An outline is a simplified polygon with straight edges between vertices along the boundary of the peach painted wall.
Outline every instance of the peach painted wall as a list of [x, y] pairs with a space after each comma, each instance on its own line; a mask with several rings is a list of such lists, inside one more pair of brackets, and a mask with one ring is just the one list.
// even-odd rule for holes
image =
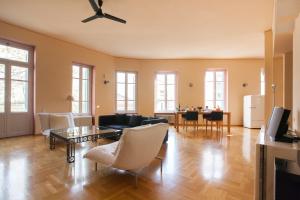
[[284, 74], [283, 61], [283, 57], [276, 57], [278, 58], [274, 58], [273, 63], [273, 82], [276, 86], [275, 97], [275, 102], [276, 106], [280, 106], [280, 107], [284, 106]]
[[[185, 60], [143, 60], [116, 58], [105, 54], [63, 41], [9, 24], [0, 21], [0, 37], [6, 39], [16, 41], [35, 46], [36, 54], [36, 112], [69, 112], [71, 108], [70, 103], [65, 99], [71, 92], [71, 68], [72, 62], [84, 63], [95, 67], [95, 105], [101, 106], [96, 111], [96, 116], [103, 114], [113, 113], [115, 109], [115, 71], [118, 69], [138, 72], [138, 113], [146, 115], [153, 115], [154, 105], [154, 80], [155, 72], [162, 71], [176, 71], [178, 74], [178, 93], [180, 105], [196, 106], [204, 104], [204, 73], [206, 68], [224, 68], [228, 70], [228, 108], [232, 113], [232, 123], [236, 125], [242, 125], [243, 113], [243, 95], [260, 94], [260, 69], [265, 66], [263, 59], [243, 59], [221, 60], [207, 60], [203, 59]], [[110, 83], [106, 85], [103, 84], [103, 74]], [[193, 83], [195, 87], [188, 87], [189, 82]], [[242, 87], [242, 83], [248, 83], [247, 87]]]
[[[154, 83], [155, 73], [161, 71], [172, 71], [177, 72], [178, 78], [178, 101], [183, 106], [204, 106], [204, 77], [205, 69], [210, 68], [220, 68], [227, 69], [228, 75], [228, 109], [232, 114], [232, 124], [237, 125], [242, 125], [243, 115], [243, 95], [251, 95], [260, 94], [260, 71], [263, 66], [264, 68], [264, 59], [249, 59], [215, 60], [198, 59], [186, 60], [145, 60], [133, 59], [115, 58], [115, 65], [118, 70], [138, 71], [138, 112], [144, 114], [149, 115], [153, 113], [154, 107]], [[192, 88], [188, 86], [189, 82], [195, 84]], [[248, 83], [247, 87], [242, 87], [242, 83]]]
[[284, 93], [284, 106], [289, 109], [292, 109], [293, 100], [292, 96], [293, 98], [293, 52], [289, 52], [284, 55]]
[[293, 129], [298, 131], [299, 133], [300, 131], [300, 94], [299, 90], [300, 82], [300, 36], [300, 14], [295, 21], [295, 25], [293, 37]]
[[272, 85], [274, 83], [273, 80], [274, 65], [273, 62], [274, 61], [273, 54], [273, 34], [272, 30], [269, 30], [265, 31], [265, 61], [264, 59], [265, 65], [264, 63], [265, 69], [265, 122], [268, 122], [270, 116], [272, 112], [273, 104]]
[[[284, 94], [284, 99], [283, 104], [285, 108], [292, 110], [293, 106], [293, 52], [287, 52], [289, 53], [285, 53], [283, 59], [284, 78], [284, 86], [283, 90]], [[290, 116], [289, 121], [290, 126], [292, 129], [292, 117], [291, 117]], [[291, 115], [292, 116], [292, 113]]]
[[108, 79], [113, 79], [113, 57], [92, 50], [59, 40], [40, 34], [15, 26], [4, 23], [0, 21], [0, 37], [6, 39], [16, 41], [35, 46], [36, 58], [36, 63], [35, 67], [36, 71], [36, 112], [71, 112], [71, 104], [66, 100], [67, 96], [71, 94], [71, 70], [72, 62], [77, 62], [95, 66], [95, 92], [96, 90], [95, 101], [96, 105], [100, 105], [100, 109], [96, 109], [96, 115], [103, 113], [111, 113], [115, 107], [111, 102], [111, 100], [114, 95], [114, 87], [112, 84], [108, 85], [103, 85], [103, 74], [106, 74]]

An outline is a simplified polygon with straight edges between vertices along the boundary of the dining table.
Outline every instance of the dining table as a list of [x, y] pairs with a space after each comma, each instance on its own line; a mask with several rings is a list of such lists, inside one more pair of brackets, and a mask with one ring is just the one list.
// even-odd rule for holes
[[[183, 117], [181, 116], [187, 112], [185, 111], [174, 111], [176, 112], [160, 113], [154, 113], [154, 115], [175, 115], [174, 126], [177, 132], [179, 132], [179, 127], [184, 125], [181, 123], [180, 122], [180, 118]], [[226, 116], [226, 122], [225, 126], [227, 127], [228, 136], [230, 136], [231, 130], [231, 112], [223, 112], [224, 116]], [[213, 110], [208, 111], [202, 110], [204, 111], [198, 111], [198, 114], [203, 117], [204, 114], [208, 114]], [[203, 126], [205, 125], [203, 124], [202, 124]], [[201, 124], [200, 125], [201, 127]]]

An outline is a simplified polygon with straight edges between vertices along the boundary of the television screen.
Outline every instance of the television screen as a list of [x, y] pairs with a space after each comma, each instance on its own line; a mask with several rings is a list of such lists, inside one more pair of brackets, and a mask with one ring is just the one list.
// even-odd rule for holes
[[288, 119], [290, 114], [290, 110], [285, 109], [281, 107], [275, 107], [273, 110], [268, 126], [267, 130], [267, 134], [276, 139], [282, 137], [287, 132], [288, 128]]

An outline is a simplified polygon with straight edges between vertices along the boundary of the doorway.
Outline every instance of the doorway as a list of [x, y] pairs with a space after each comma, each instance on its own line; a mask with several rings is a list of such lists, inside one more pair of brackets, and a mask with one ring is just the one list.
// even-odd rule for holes
[[16, 136], [33, 134], [33, 96], [33, 47], [9, 41], [0, 39], [0, 138], [11, 137]]

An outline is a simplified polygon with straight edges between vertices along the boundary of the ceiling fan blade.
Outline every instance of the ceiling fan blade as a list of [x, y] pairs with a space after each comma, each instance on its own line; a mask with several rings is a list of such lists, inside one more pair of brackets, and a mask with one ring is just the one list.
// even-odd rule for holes
[[90, 4], [95, 12], [97, 12], [99, 8], [95, 0], [89, 0]]
[[93, 15], [95, 16], [92, 16], [81, 21], [84, 23], [91, 21], [100, 17], [97, 15]]
[[126, 24], [126, 21], [117, 17], [110, 15], [105, 13], [104, 16], [105, 18], [109, 19], [122, 23]]

